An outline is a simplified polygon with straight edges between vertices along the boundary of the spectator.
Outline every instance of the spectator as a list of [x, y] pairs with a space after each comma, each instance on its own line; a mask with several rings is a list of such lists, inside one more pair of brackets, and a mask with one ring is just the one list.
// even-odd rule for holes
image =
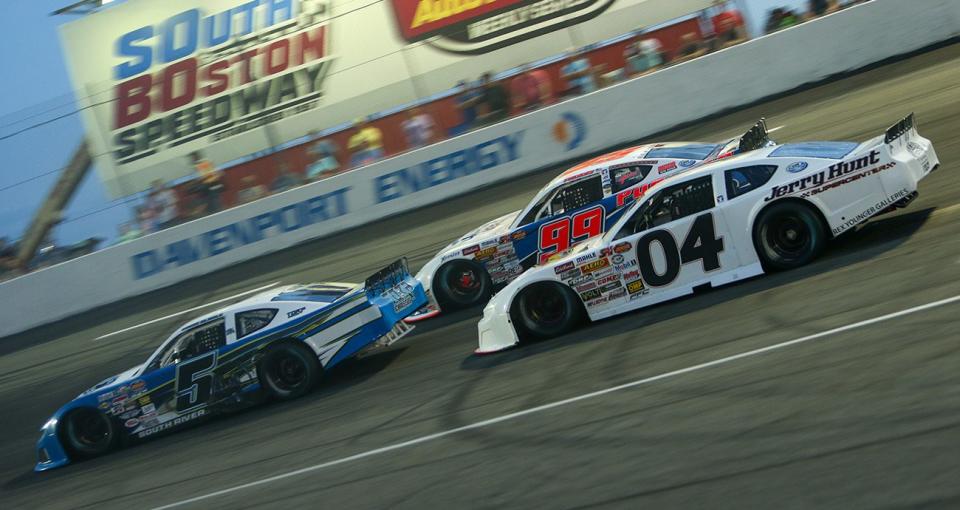
[[216, 169], [211, 161], [205, 159], [199, 151], [191, 153], [191, 158], [194, 166], [200, 177], [198, 185], [195, 189], [203, 196], [206, 202], [206, 214], [211, 214], [219, 211], [223, 208], [222, 201], [222, 194], [225, 189], [222, 179], [222, 172]]
[[624, 53], [624, 58], [627, 64], [627, 73], [631, 76], [637, 76], [657, 70], [663, 63], [663, 59], [662, 55], [663, 49], [661, 42], [656, 38], [652, 37], [645, 37], [632, 44], [628, 44], [625, 48]]
[[515, 112], [529, 111], [552, 103], [554, 99], [549, 74], [544, 69], [524, 67], [521, 73], [511, 80], [511, 87], [512, 105]]
[[414, 107], [406, 110], [406, 119], [401, 123], [401, 127], [405, 135], [409, 149], [414, 149], [423, 147], [437, 141], [437, 133], [436, 124], [433, 119], [429, 114], [425, 113], [418, 107]]
[[382, 134], [381, 130], [369, 124], [365, 118], [358, 118], [354, 124], [355, 134], [349, 138], [348, 146], [351, 156], [350, 166], [354, 168], [374, 163], [379, 160], [384, 156], [384, 152], [382, 142]]
[[681, 42], [680, 52], [676, 61], [679, 63], [689, 61], [704, 55], [707, 51], [707, 49], [698, 38], [694, 32], [689, 32], [682, 35]]
[[146, 207], [150, 208], [153, 212], [155, 227], [157, 231], [168, 228], [176, 224], [178, 220], [177, 199], [175, 192], [167, 187], [159, 180], [155, 180], [146, 201]]
[[119, 234], [112, 245], [118, 245], [126, 243], [135, 239], [141, 237], [142, 233], [135, 225], [129, 222], [123, 222], [118, 227]]
[[263, 185], [257, 184], [256, 176], [252, 175], [247, 175], [241, 179], [241, 188], [238, 193], [237, 198], [238, 204], [244, 204], [252, 202], [266, 196], [266, 190]]
[[142, 205], [135, 208], [135, 219], [140, 231], [141, 231], [142, 235], [146, 235], [156, 231], [155, 212], [150, 208]]
[[481, 124], [488, 125], [506, 119], [509, 114], [509, 104], [508, 95], [505, 89], [498, 80], [494, 80], [491, 73], [487, 72], [482, 75], [481, 79], [482, 87], [482, 91], [479, 104], [480, 106], [480, 114], [477, 119]]
[[796, 25], [800, 21], [799, 16], [795, 14], [792, 10], [785, 8], [775, 8], [770, 11], [766, 27], [765, 33], [769, 34], [791, 26]]
[[0, 275], [4, 275], [15, 270], [17, 266], [17, 258], [16, 247], [8, 241], [8, 239], [4, 237], [0, 237]]
[[727, 0], [715, 0], [714, 5], [720, 11], [712, 17], [712, 24], [714, 33], [715, 49], [721, 49], [738, 44], [747, 40], [743, 19], [739, 11], [734, 7], [730, 7]]
[[279, 173], [278, 175], [271, 184], [270, 191], [274, 193], [279, 193], [301, 185], [302, 181], [301, 177], [297, 174], [290, 171], [286, 163], [281, 163], [279, 166]]
[[580, 50], [569, 52], [565, 58], [561, 70], [561, 75], [567, 84], [566, 94], [570, 95], [580, 95], [590, 93], [597, 89], [594, 73], [589, 58]]
[[827, 14], [833, 12], [837, 9], [836, 0], [808, 0], [808, 7], [807, 18], [809, 19]]
[[460, 92], [456, 98], [456, 106], [460, 113], [461, 117], [461, 124], [455, 127], [451, 131], [451, 136], [459, 135], [468, 131], [474, 128], [478, 114], [477, 110], [481, 95], [481, 91], [475, 87], [468, 85], [466, 81], [461, 81], [456, 85]]
[[[312, 182], [336, 173], [340, 170], [340, 163], [338, 158], [339, 148], [338, 144], [331, 139], [327, 138], [310, 143], [306, 149], [309, 163], [307, 167], [306, 178], [308, 182]], [[311, 140], [315, 139], [317, 135], [316, 131], [311, 131], [308, 135]]]

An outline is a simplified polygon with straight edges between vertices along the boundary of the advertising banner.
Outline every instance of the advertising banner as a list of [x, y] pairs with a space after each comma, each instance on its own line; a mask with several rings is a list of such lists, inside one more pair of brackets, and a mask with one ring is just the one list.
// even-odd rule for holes
[[[144, 190], [153, 179], [171, 180], [193, 173], [189, 154], [197, 150], [218, 165], [308, 134], [446, 90], [461, 79], [475, 79], [482, 70], [501, 71], [581, 45], [681, 16], [709, 5], [711, 0], [388, 0], [359, 5], [349, 0], [131, 0], [62, 26], [61, 37], [98, 171], [110, 195], [123, 196]], [[579, 35], [561, 29], [574, 26], [584, 29]]]

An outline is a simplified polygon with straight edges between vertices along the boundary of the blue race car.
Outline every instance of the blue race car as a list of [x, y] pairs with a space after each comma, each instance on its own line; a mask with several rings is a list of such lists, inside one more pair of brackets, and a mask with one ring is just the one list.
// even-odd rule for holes
[[427, 262], [417, 275], [429, 298], [429, 304], [404, 321], [410, 323], [436, 316], [441, 312], [478, 305], [487, 301], [496, 287], [504, 286], [532, 267], [540, 264], [578, 244], [602, 234], [619, 219], [628, 206], [641, 198], [650, 187], [665, 179], [708, 163], [771, 145], [765, 123], [762, 119], [741, 137], [718, 143], [682, 142], [649, 144], [609, 153], [580, 164], [562, 173], [541, 190], [525, 208], [489, 222], [454, 241]]
[[422, 287], [409, 273], [405, 260], [399, 260], [367, 279], [364, 285], [333, 283], [288, 286], [268, 291], [196, 319], [177, 329], [143, 364], [102, 381], [59, 409], [43, 426], [37, 446], [38, 461], [34, 471], [44, 471], [68, 464], [72, 460], [99, 456], [123, 444], [165, 432], [228, 409], [256, 402], [267, 396], [286, 401], [303, 395], [314, 387], [324, 371], [349, 358], [385, 348], [412, 330], [401, 320], [428, 302]]

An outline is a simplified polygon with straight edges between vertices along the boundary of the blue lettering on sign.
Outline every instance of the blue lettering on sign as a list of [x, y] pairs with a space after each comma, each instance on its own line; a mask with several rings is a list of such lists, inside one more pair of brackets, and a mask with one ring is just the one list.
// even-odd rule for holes
[[468, 148], [456, 151], [422, 163], [377, 177], [374, 181], [374, 191], [378, 204], [389, 201], [479, 172], [491, 169], [516, 160], [520, 158], [520, 146], [524, 131], [518, 132], [489, 140]]
[[295, 18], [299, 13], [300, 3], [292, 0], [249, 0], [227, 10], [209, 15], [201, 9], [191, 9], [175, 14], [157, 25], [141, 27], [119, 37], [114, 45], [117, 56], [124, 60], [114, 67], [114, 79], [124, 80], [148, 71], [155, 64], [168, 64], [188, 57], [203, 49], [221, 46], [237, 38], [261, 31]]
[[135, 279], [141, 279], [158, 274], [166, 270], [184, 266], [208, 258], [223, 254], [240, 247], [257, 243], [277, 235], [294, 231], [318, 223], [347, 214], [349, 210], [346, 196], [351, 187], [345, 187], [332, 192], [316, 196], [309, 199], [202, 233], [193, 237], [176, 241], [157, 249], [144, 251], [131, 257], [131, 263]]

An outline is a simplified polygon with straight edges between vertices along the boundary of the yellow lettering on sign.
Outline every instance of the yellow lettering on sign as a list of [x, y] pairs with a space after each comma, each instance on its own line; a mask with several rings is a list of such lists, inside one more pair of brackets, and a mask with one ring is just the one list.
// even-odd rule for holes
[[428, 23], [436, 22], [480, 7], [494, 2], [498, 0], [421, 0], [419, 2], [410, 28], [416, 28]]

